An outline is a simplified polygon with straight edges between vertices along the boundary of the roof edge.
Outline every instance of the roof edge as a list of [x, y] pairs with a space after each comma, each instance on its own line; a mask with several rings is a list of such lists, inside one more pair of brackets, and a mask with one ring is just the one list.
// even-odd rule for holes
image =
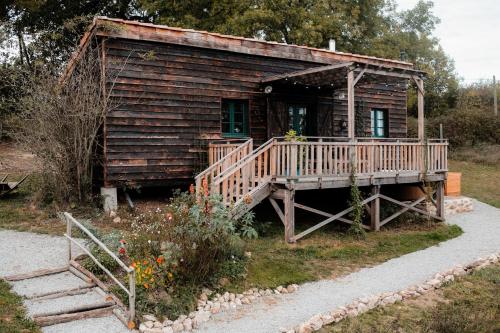
[[[282, 43], [271, 41], [265, 41], [257, 39], [217, 33], [162, 25], [105, 17], [107, 16], [98, 16], [94, 18], [94, 25], [99, 25], [100, 22], [110, 22], [147, 29], [151, 29], [157, 38], [159, 42], [170, 42], [157, 36], [163, 31], [170, 31], [174, 34], [178, 35], [180, 33], [197, 35], [195, 39], [209, 39], [212, 45], [217, 40], [222, 40], [232, 41], [233, 44], [254, 43], [264, 47], [274, 46], [282, 48], [308, 51], [322, 54], [325, 58], [332, 57], [351, 57], [363, 62], [379, 62], [388, 63], [405, 68], [414, 67], [412, 63], [391, 59], [382, 58], [371, 56], [358, 54], [342, 52], [300, 45]], [[105, 33], [101, 31], [96, 32], [102, 36], [115, 37], [131, 38], [135, 39], [133, 35], [117, 31], [113, 31]], [[245, 47], [241, 46], [240, 53], [248, 53], [243, 50]], [[282, 58], [288, 58], [284, 56]]]

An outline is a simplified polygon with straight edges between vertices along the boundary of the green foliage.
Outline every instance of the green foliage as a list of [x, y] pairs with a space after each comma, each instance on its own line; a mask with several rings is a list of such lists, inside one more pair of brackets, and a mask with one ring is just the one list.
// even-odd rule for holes
[[295, 130], [291, 129], [288, 131], [287, 131], [284, 137], [285, 141], [290, 142], [306, 142], [307, 140], [305, 137], [297, 135], [297, 133]]
[[[121, 246], [120, 240], [124, 237], [121, 233], [115, 230], [106, 232], [102, 231], [89, 222], [84, 221], [80, 222], [94, 235], [110, 250], [114, 253], [119, 256], [119, 249]], [[120, 267], [116, 260], [98, 246], [95, 242], [91, 240], [82, 232], [75, 228], [75, 234], [74, 236], [86, 239], [86, 246], [102, 265], [112, 272]], [[91, 272], [96, 275], [100, 276], [105, 274], [99, 266], [90, 258], [86, 257], [82, 262], [82, 265]]]
[[[231, 210], [227, 207], [215, 196], [198, 196], [194, 193], [176, 192], [170, 202], [165, 206], [144, 212], [135, 217], [132, 223], [132, 233], [127, 237], [123, 250], [136, 270], [138, 290], [143, 290], [139, 301], [150, 310], [173, 314], [187, 307], [191, 307], [197, 290], [204, 286], [212, 287], [217, 286], [221, 278], [237, 279], [245, 276], [246, 260], [242, 238], [256, 238], [256, 231], [252, 228], [253, 214], [247, 214], [238, 220], [231, 218]], [[170, 300], [158, 308], [157, 303], [165, 297]], [[194, 290], [187, 296], [183, 296], [180, 291], [187, 289]]]
[[435, 138], [439, 137], [439, 124], [443, 124], [444, 137], [449, 139], [451, 148], [477, 145], [483, 143], [496, 144], [500, 144], [500, 117], [496, 117], [490, 110], [470, 109], [463, 109], [461, 110], [451, 110], [446, 114], [432, 118], [427, 120], [427, 136], [431, 138]]
[[353, 222], [349, 229], [349, 232], [356, 237], [360, 238], [364, 238], [366, 236], [366, 232], [362, 226], [364, 213], [364, 205], [362, 204], [363, 198], [358, 186], [357, 187], [356, 172], [355, 162], [351, 160], [351, 170], [350, 179], [351, 183], [349, 204], [353, 207], [352, 213], [351, 211], [350, 216]]

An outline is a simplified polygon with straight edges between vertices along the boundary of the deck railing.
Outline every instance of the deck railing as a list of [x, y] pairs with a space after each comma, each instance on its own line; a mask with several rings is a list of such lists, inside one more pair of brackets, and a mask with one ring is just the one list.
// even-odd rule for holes
[[[200, 194], [203, 180], [207, 181], [207, 183], [212, 183], [212, 180], [227, 169], [233, 166], [237, 162], [252, 152], [253, 148], [253, 139], [249, 138], [242, 142], [240, 140], [229, 143], [209, 143], [209, 167], [195, 177], [196, 191]], [[226, 153], [226, 156], [221, 154]]]
[[221, 194], [223, 201], [227, 204], [240, 202], [253, 191], [273, 180], [282, 179], [296, 179], [338, 177], [348, 177], [354, 164], [357, 176], [390, 177], [400, 175], [426, 174], [447, 171], [447, 140], [428, 140], [420, 143], [417, 139], [381, 139], [361, 138], [351, 141], [345, 138], [331, 138], [309, 137], [304, 142], [292, 141], [286, 141], [281, 137], [271, 139], [251, 153], [247, 155], [213, 178], [209, 185], [212, 193]]
[[275, 143], [276, 167], [275, 177], [295, 178], [300, 177], [311, 177], [346, 176], [350, 174], [352, 166], [355, 166], [357, 175], [366, 175], [401, 174], [439, 172], [447, 170], [447, 140], [432, 140], [422, 143], [412, 139], [389, 139], [384, 140], [362, 139], [350, 142], [325, 142], [321, 138], [311, 142], [308, 138], [308, 142], [292, 142], [280, 141]]
[[[229, 138], [227, 139], [220, 139], [209, 142], [208, 149], [208, 162], [209, 166], [214, 164], [228, 155], [235, 150], [238, 150], [243, 144], [248, 143], [249, 140], [253, 140], [250, 138]], [[250, 146], [249, 153], [253, 148]]]

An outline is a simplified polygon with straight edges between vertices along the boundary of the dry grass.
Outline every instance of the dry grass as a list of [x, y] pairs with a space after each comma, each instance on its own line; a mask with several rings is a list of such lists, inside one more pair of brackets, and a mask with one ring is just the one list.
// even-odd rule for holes
[[445, 285], [442, 289], [430, 293], [418, 298], [407, 300], [383, 307], [374, 309], [355, 318], [345, 320], [337, 324], [325, 327], [319, 332], [326, 333], [340, 332], [345, 333], [363, 332], [380, 333], [392, 332], [405, 333], [474, 333], [478, 332], [487, 333], [500, 332], [500, 294], [500, 264], [495, 265], [478, 271], [469, 276], [462, 277], [454, 282]]
[[499, 183], [500, 175], [500, 162], [496, 165], [490, 165], [480, 164], [468, 161], [462, 161], [450, 160], [449, 165], [450, 171], [462, 172], [462, 194], [468, 196], [473, 197], [481, 201], [500, 208], [500, 196]]

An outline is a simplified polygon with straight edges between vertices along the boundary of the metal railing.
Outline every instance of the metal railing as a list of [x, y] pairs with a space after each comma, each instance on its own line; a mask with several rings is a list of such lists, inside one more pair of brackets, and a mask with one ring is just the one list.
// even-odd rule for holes
[[[68, 240], [68, 263], [70, 267], [73, 258], [72, 247], [73, 242], [78, 247], [96, 263], [128, 296], [129, 302], [129, 322], [133, 322], [135, 318], [136, 280], [134, 268], [128, 266], [110, 250], [85, 227], [70, 214], [65, 211], [63, 214], [67, 229], [64, 235]], [[129, 288], [126, 288], [113, 274], [83, 245], [79, 241], [72, 237], [73, 226], [75, 226], [86, 235], [105, 252], [118, 263], [121, 268], [127, 273], [129, 282]]]

